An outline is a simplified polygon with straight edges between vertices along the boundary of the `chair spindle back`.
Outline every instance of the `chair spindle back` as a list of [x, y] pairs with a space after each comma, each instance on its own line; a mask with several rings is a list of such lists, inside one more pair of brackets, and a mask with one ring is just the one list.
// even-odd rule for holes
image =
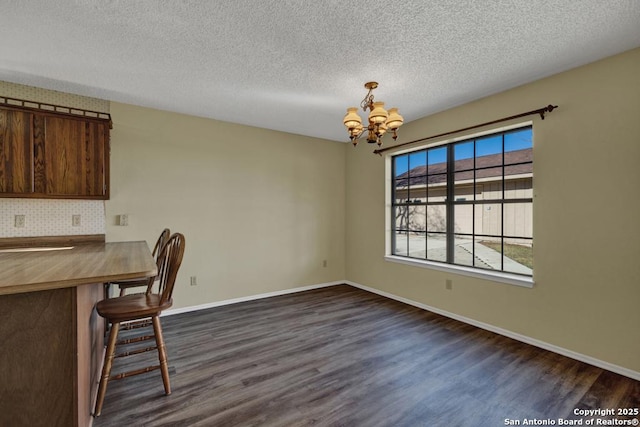
[[155, 258], [160, 255], [161, 250], [169, 239], [171, 235], [170, 229], [169, 228], [165, 228], [160, 235], [157, 240], [154, 247], [152, 252], [152, 256]]
[[[185, 248], [185, 237], [180, 233], [174, 233], [167, 241], [160, 251], [156, 261], [158, 273], [156, 277], [159, 284], [158, 294], [161, 294], [161, 304], [171, 299], [178, 271], [181, 264]], [[154, 282], [150, 281], [149, 285], [147, 289], [147, 294], [151, 293]]]

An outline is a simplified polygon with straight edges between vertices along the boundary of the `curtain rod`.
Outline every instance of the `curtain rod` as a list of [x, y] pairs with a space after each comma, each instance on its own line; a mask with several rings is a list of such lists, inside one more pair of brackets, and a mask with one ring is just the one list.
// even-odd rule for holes
[[471, 126], [423, 138], [388, 147], [377, 149], [372, 153], [381, 155], [387, 151], [396, 149], [400, 147], [441, 137], [490, 125], [535, 114], [539, 114], [542, 120], [544, 120], [546, 112], [551, 112], [559, 106], [549, 104], [548, 106], [534, 110], [519, 114]]

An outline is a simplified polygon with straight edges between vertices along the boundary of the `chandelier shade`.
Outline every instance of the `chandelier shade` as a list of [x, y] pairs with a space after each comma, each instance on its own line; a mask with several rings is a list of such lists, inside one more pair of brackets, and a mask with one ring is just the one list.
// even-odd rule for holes
[[347, 114], [344, 118], [344, 124], [349, 131], [357, 127], [362, 125], [362, 121], [360, 117], [357, 113], [357, 107], [351, 107], [347, 109]]
[[367, 130], [367, 143], [377, 143], [380, 147], [382, 144], [381, 137], [389, 130], [393, 132], [393, 140], [397, 139], [397, 130], [403, 123], [403, 118], [398, 112], [398, 108], [394, 107], [387, 111], [384, 107], [384, 102], [374, 101], [373, 90], [378, 87], [378, 82], [367, 82], [364, 86], [369, 91], [361, 103], [361, 108], [365, 111], [369, 111], [367, 127], [363, 126], [361, 117], [357, 113], [358, 107], [349, 107], [343, 121], [353, 145], [356, 146], [360, 136]]
[[389, 109], [389, 115], [386, 122], [388, 128], [392, 130], [397, 130], [403, 123], [403, 118], [398, 112], [398, 108], [393, 108]]
[[377, 124], [381, 124], [385, 122], [388, 116], [388, 112], [384, 108], [384, 102], [373, 102], [374, 107], [369, 116], [369, 121]]

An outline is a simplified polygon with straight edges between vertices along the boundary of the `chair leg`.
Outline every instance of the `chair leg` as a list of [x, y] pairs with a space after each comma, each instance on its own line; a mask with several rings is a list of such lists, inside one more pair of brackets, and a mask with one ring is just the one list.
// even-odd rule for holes
[[[104, 286], [104, 291], [103, 298], [106, 299], [110, 298], [111, 283], [105, 281]], [[109, 331], [109, 326], [110, 326], [109, 322], [107, 318], [104, 318], [104, 327], [105, 337], [106, 339], [106, 335]]]
[[103, 404], [107, 386], [111, 371], [114, 357], [117, 338], [120, 326], [120, 322], [116, 322], [111, 325], [105, 359], [102, 371], [102, 375], [100, 380], [94, 413], [95, 418], [100, 415]]
[[159, 316], [152, 316], [153, 327], [158, 351], [158, 355], [160, 364], [160, 368], [164, 385], [165, 393], [167, 395], [171, 394], [170, 379], [169, 381], [168, 363], [166, 355], [166, 351]]

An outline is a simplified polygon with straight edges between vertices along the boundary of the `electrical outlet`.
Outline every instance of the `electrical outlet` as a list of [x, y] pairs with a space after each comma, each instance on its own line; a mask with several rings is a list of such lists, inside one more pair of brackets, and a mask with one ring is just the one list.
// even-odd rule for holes
[[18, 228], [22, 228], [25, 227], [25, 215], [15, 215], [14, 220], [14, 226]]
[[190, 279], [190, 285], [193, 286], [197, 286], [197, 281], [196, 276], [191, 276]]
[[452, 280], [448, 279], [446, 279], [445, 284], [445, 288], [448, 290], [452, 290]]
[[72, 226], [77, 227], [81, 225], [81, 215], [77, 214], [73, 215], [72, 216]]
[[118, 218], [118, 225], [123, 226], [128, 226], [128, 215], [126, 214], [120, 214]]

